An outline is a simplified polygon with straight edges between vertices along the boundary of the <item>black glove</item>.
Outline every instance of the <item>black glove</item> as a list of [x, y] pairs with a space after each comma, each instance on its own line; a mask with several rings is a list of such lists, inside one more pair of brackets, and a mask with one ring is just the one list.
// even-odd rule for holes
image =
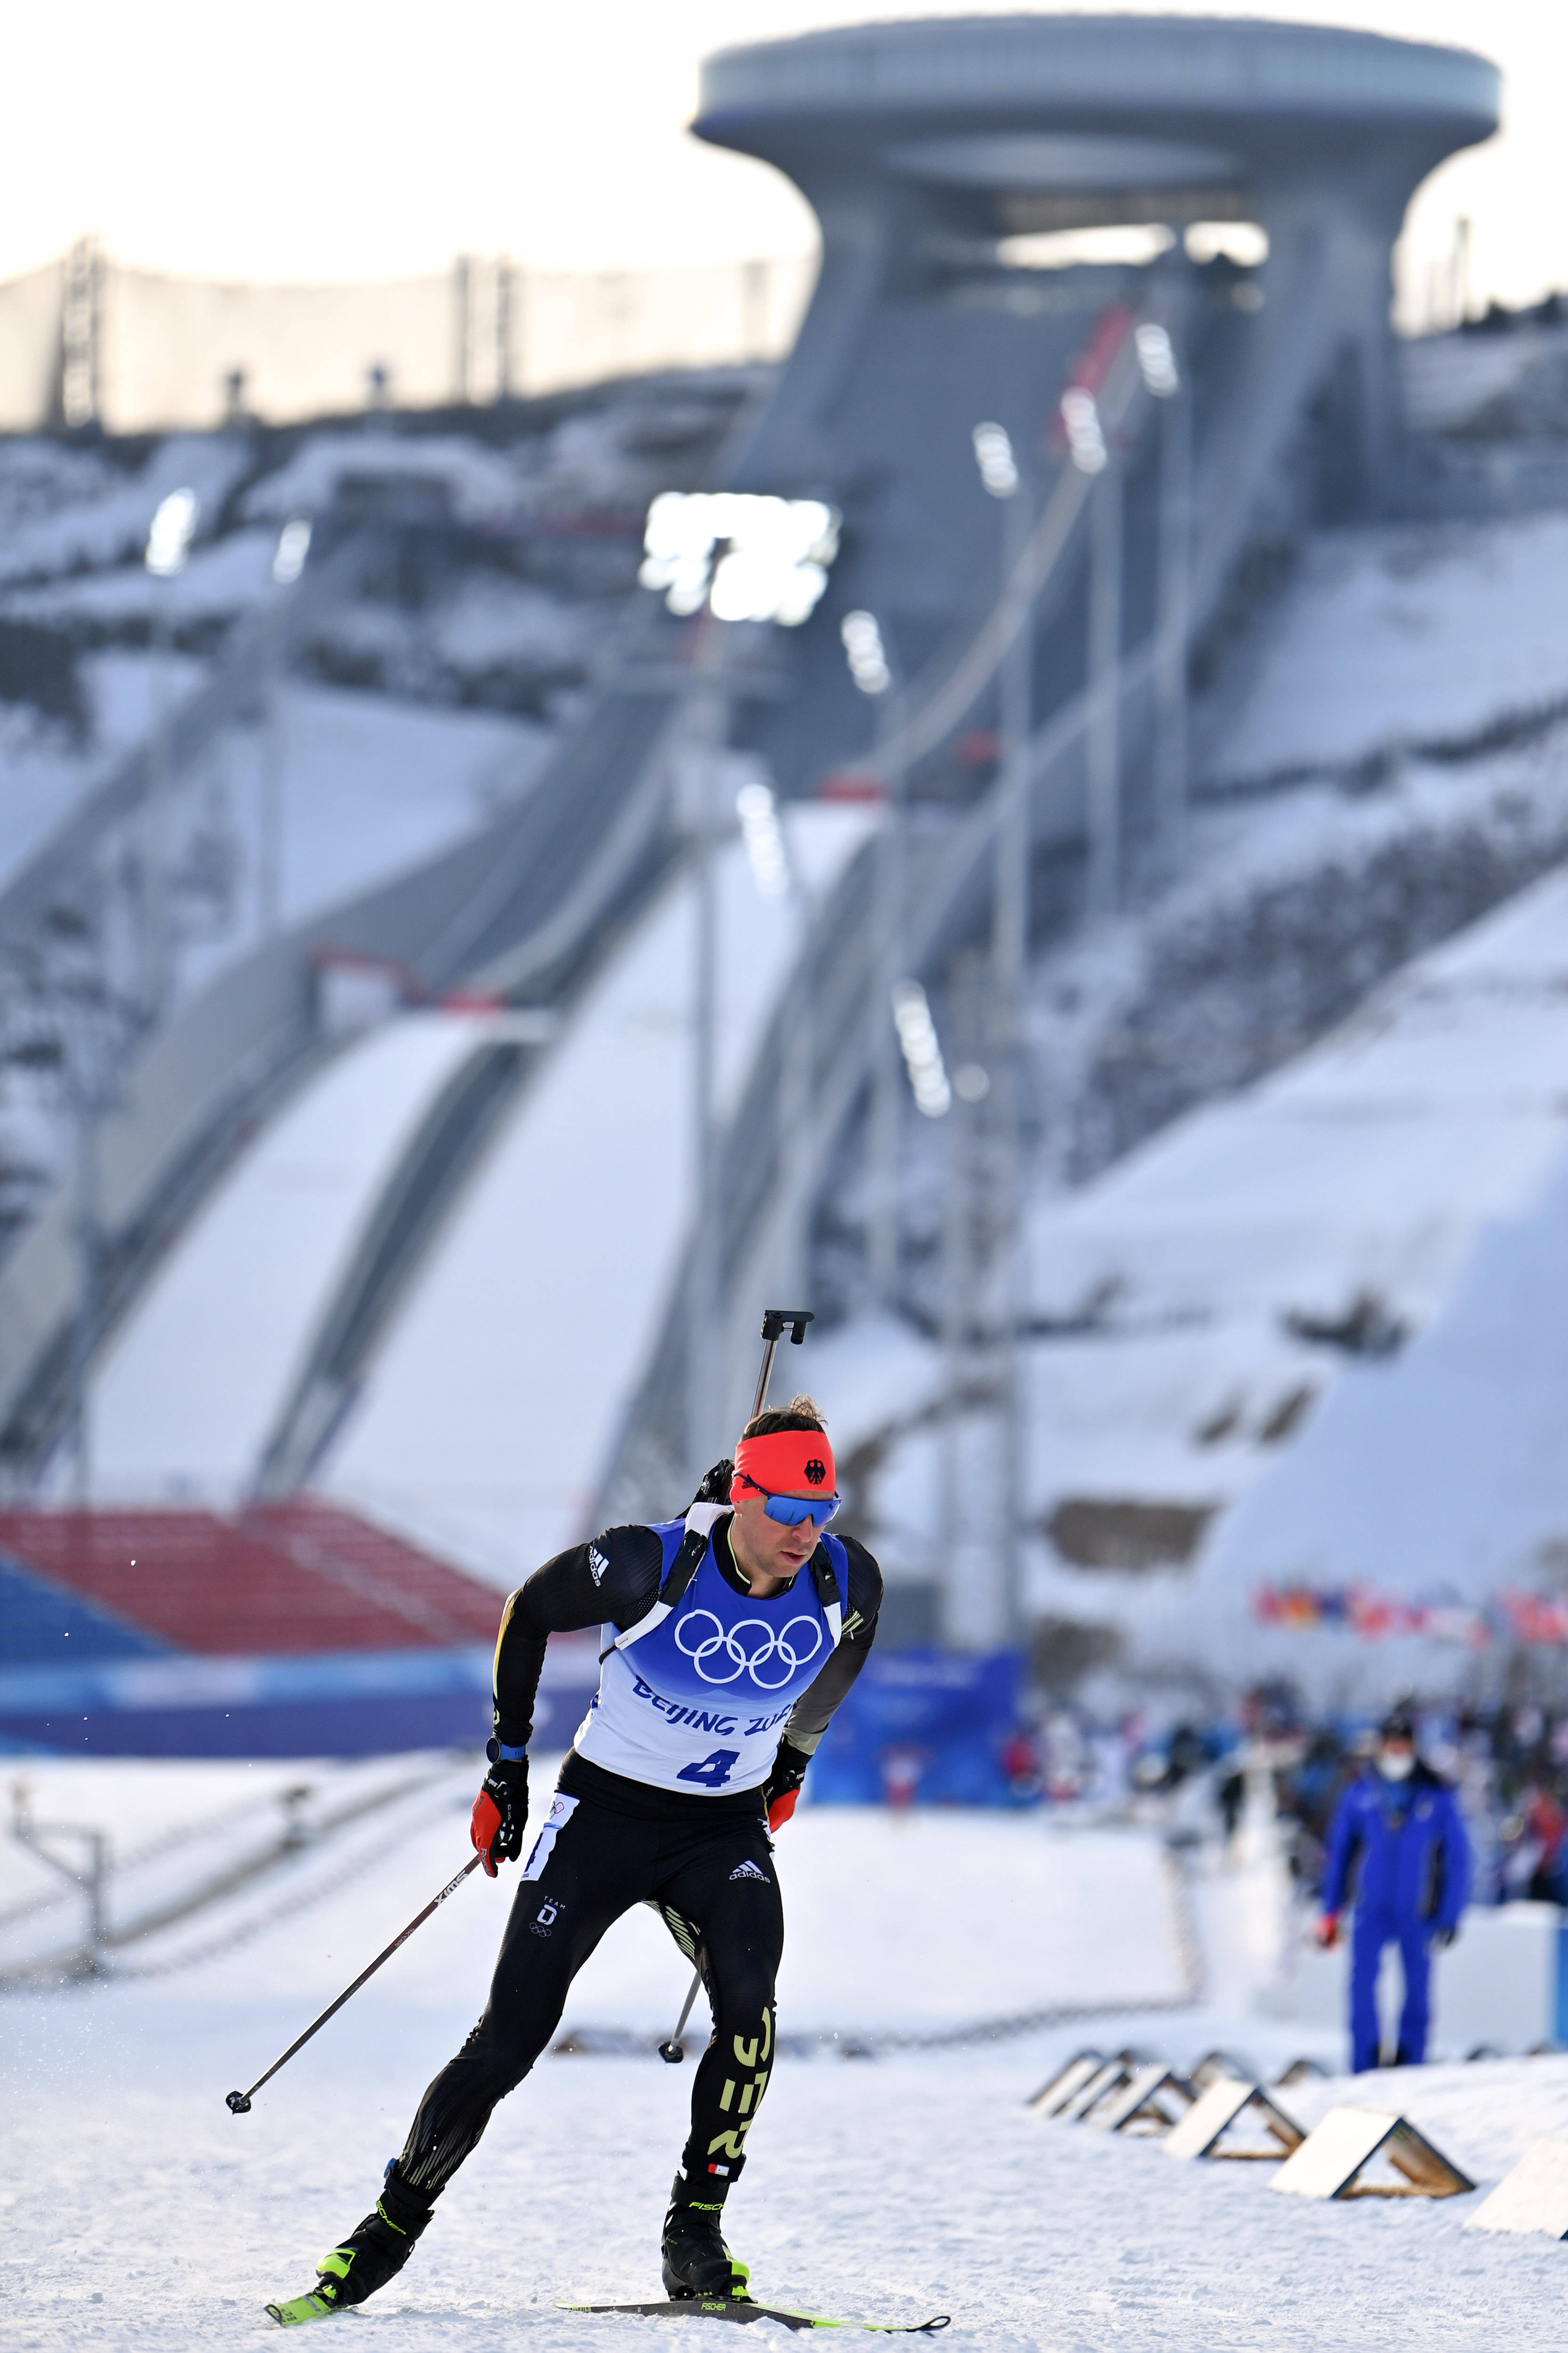
[[1431, 1940], [1433, 1946], [1445, 1948], [1452, 1946], [1456, 1939], [1458, 1932], [1458, 1924], [1444, 1924], [1436, 1926], [1433, 1929]]
[[499, 1741], [492, 1737], [486, 1749], [491, 1767], [475, 1801], [470, 1822], [471, 1843], [481, 1856], [486, 1875], [496, 1877], [499, 1860], [519, 1860], [528, 1812], [528, 1767], [526, 1756], [503, 1757]]
[[791, 1817], [810, 1761], [809, 1755], [793, 1746], [785, 1738], [780, 1742], [772, 1770], [763, 1790], [767, 1813], [769, 1832], [776, 1832]]

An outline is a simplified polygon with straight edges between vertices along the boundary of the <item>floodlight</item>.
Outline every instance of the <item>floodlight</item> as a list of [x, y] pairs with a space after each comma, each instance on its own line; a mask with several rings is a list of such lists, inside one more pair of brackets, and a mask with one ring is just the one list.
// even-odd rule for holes
[[311, 522], [304, 517], [294, 517], [286, 522], [280, 533], [271, 568], [273, 581], [281, 586], [291, 585], [302, 575], [311, 539]]
[[184, 568], [199, 516], [201, 503], [194, 489], [183, 488], [170, 493], [159, 503], [150, 526], [144, 558], [146, 571], [157, 576], [174, 576]]
[[1009, 436], [1002, 426], [994, 422], [984, 422], [973, 428], [972, 440], [984, 487], [990, 495], [999, 499], [1011, 498], [1019, 485], [1019, 472]]
[[1148, 321], [1139, 323], [1134, 332], [1134, 344], [1145, 385], [1150, 393], [1158, 399], [1171, 397], [1180, 390], [1180, 375], [1170, 335], [1163, 324]]
[[1071, 462], [1080, 470], [1092, 475], [1103, 470], [1109, 459], [1097, 402], [1092, 393], [1081, 387], [1071, 387], [1061, 396], [1059, 408], [1068, 437]]
[[756, 781], [742, 787], [736, 797], [736, 808], [742, 828], [742, 839], [759, 894], [773, 900], [788, 895], [791, 879], [786, 847], [776, 810], [774, 795], [767, 785]]
[[854, 683], [861, 692], [873, 697], [887, 691], [893, 680], [878, 622], [870, 612], [859, 608], [844, 616], [840, 631]]
[[837, 552], [839, 516], [825, 501], [736, 492], [698, 493], [665, 492], [652, 501], [647, 514], [639, 585], [663, 593], [668, 609], [682, 617], [699, 612], [707, 602], [720, 620], [768, 622], [796, 628], [807, 620], [826, 586], [828, 568]]
[[951, 1108], [952, 1092], [925, 990], [917, 981], [904, 980], [892, 992], [893, 1017], [917, 1109], [926, 1117], [942, 1117]]

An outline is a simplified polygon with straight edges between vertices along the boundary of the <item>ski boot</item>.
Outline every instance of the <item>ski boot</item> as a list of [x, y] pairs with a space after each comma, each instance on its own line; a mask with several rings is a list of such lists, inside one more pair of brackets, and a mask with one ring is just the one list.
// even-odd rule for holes
[[294, 2326], [360, 2305], [387, 2283], [402, 2267], [430, 2219], [432, 2210], [397, 2181], [394, 2164], [388, 2165], [384, 2190], [375, 2209], [317, 2265], [318, 2287], [287, 2303], [267, 2305], [267, 2312], [281, 2326]]
[[671, 2299], [746, 2296], [749, 2268], [730, 2254], [720, 2230], [723, 2201], [694, 2200], [685, 2177], [678, 2173], [673, 2184], [671, 2203], [665, 2220], [661, 2247], [663, 2284]]

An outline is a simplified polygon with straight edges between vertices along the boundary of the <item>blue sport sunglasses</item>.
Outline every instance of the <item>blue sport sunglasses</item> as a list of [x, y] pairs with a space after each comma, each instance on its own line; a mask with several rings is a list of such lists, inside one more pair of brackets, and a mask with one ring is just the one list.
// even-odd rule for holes
[[735, 1472], [752, 1491], [763, 1496], [765, 1515], [778, 1524], [795, 1527], [809, 1519], [824, 1526], [834, 1517], [839, 1508], [841, 1498], [837, 1493], [831, 1496], [808, 1498], [771, 1493], [743, 1472]]

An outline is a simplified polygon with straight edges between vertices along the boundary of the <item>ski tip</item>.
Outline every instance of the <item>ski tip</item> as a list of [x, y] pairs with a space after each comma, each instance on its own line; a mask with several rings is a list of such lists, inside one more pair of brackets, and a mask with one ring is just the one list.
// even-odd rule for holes
[[309, 2292], [294, 2299], [266, 2304], [265, 2309], [269, 2317], [280, 2327], [292, 2327], [315, 2319], [332, 2316], [335, 2307], [325, 2304], [316, 2292]]

